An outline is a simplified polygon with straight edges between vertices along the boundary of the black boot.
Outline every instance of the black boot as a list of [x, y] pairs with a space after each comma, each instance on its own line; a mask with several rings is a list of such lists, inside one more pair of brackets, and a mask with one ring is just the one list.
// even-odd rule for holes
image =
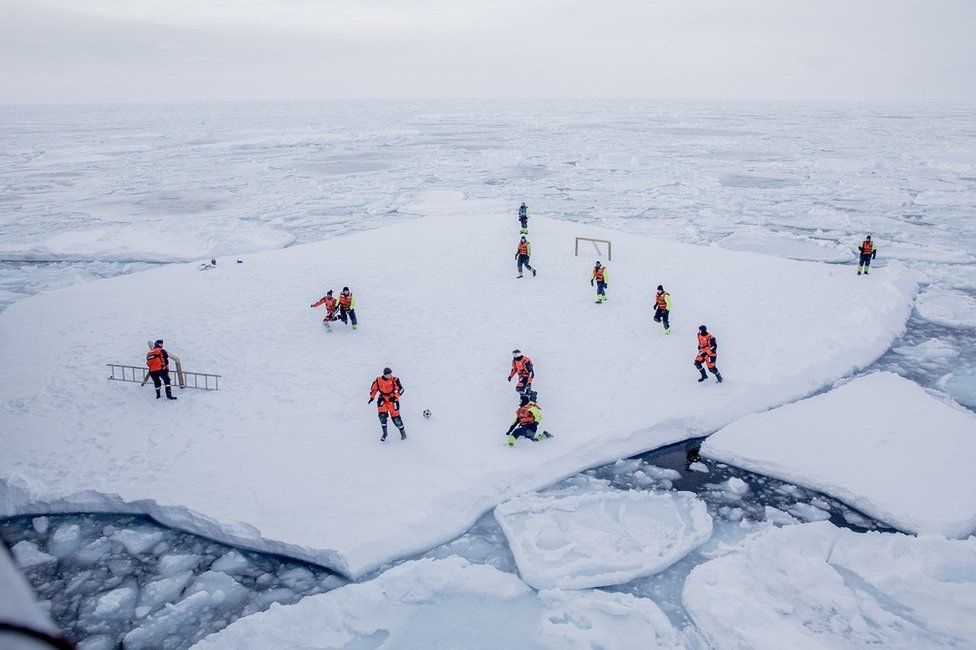
[[716, 373], [716, 378], [718, 383], [722, 383], [723, 381], [723, 379], [720, 373]]
[[400, 430], [401, 440], [406, 440], [407, 436], [405, 432], [405, 429], [401, 428]]
[[380, 440], [381, 442], [385, 442], [387, 438], [387, 431], [385, 427], [384, 426], [383, 431]]
[[171, 389], [168, 385], [165, 390], [166, 390], [166, 395], [167, 399], [171, 400], [175, 400], [178, 398], [174, 396], [173, 397], [171, 390]]
[[160, 399], [161, 397], [161, 393], [160, 389], [156, 389], [156, 399]]

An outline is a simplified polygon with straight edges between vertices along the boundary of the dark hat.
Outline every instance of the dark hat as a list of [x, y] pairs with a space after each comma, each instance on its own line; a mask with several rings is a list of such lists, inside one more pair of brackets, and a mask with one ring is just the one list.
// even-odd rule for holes
[[154, 342], [154, 347], [162, 347], [164, 343], [162, 339], [159, 339]]
[[393, 374], [391, 368], [387, 367], [386, 366], [383, 370], [383, 375]]
[[657, 288], [658, 291], [663, 291], [663, 285], [658, 285]]
[[705, 324], [699, 326], [699, 331], [703, 334], [707, 332], [707, 328]]

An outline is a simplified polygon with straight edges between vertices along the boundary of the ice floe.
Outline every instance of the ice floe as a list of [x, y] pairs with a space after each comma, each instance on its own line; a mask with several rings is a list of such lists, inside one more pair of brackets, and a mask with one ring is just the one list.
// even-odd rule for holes
[[508, 541], [523, 580], [537, 589], [581, 589], [618, 584], [663, 570], [708, 540], [712, 532], [712, 520], [704, 503], [688, 492], [655, 493], [630, 490], [626, 491], [598, 488], [589, 492], [568, 495], [528, 493], [499, 505], [494, 513]]
[[[10, 306], [0, 317], [0, 339], [19, 343], [0, 347], [0, 410], [4, 451], [0, 459], [0, 514], [62, 510], [144, 512], [165, 523], [233, 544], [308, 559], [353, 577], [453, 538], [498, 503], [590, 467], [715, 430], [742, 416], [800, 398], [876, 360], [904, 328], [916, 289], [912, 279], [895, 269], [866, 283], [845, 268], [669, 242], [534, 217], [530, 226], [538, 277], [515, 278], [516, 221], [498, 216], [495, 203], [475, 202], [451, 193], [417, 197], [439, 205], [436, 216], [331, 240], [250, 256], [243, 265], [221, 257], [216, 268], [201, 274], [194, 265], [175, 265], [42, 294]], [[160, 337], [190, 370], [221, 373], [220, 392], [178, 392], [179, 402], [155, 401], [149, 387], [105, 381], [100, 369], [107, 362], [144, 363], [145, 340]], [[523, 348], [535, 361], [545, 427], [557, 436], [545, 443], [504, 446], [502, 434], [514, 415], [515, 394], [506, 380], [512, 348]], [[389, 365], [408, 387], [402, 403], [409, 439], [380, 445], [375, 407], [366, 404], [368, 386]], [[309, 303], [348, 284], [356, 294], [361, 325], [354, 333], [336, 323], [329, 334]], [[697, 384], [695, 328], [705, 321], [719, 338], [725, 384]], [[671, 337], [650, 321], [652, 288], [664, 282], [674, 299]], [[595, 306], [588, 276], [596, 257], [608, 264], [612, 277], [608, 303]], [[573, 256], [576, 234], [613, 239], [613, 260], [591, 251]], [[499, 317], [499, 305], [532, 304], [526, 318]], [[655, 407], [633, 408], [634, 376]], [[718, 270], [703, 283], [701, 268]]]
[[976, 537], [961, 541], [932, 536], [915, 537], [896, 533], [858, 533], [823, 522], [766, 529], [738, 550], [693, 568], [685, 583], [681, 598], [688, 612], [713, 648], [750, 648], [776, 650], [783, 648], [893, 647], [904, 648], [971, 647], [976, 617]]
[[965, 328], [976, 328], [976, 298], [959, 291], [931, 288], [920, 294], [916, 301], [916, 310], [923, 319], [948, 327]]
[[[707, 439], [700, 450], [702, 455], [823, 492], [877, 519], [907, 532], [929, 532], [961, 537], [976, 531], [976, 483], [971, 478], [971, 466], [976, 455], [976, 415], [934, 398], [917, 385], [892, 373], [882, 372], [863, 376], [821, 395], [734, 422]], [[808, 511], [790, 513], [799, 516], [814, 514]]]
[[503, 647], [534, 649], [563, 648], [602, 648], [609, 650], [632, 648], [637, 639], [641, 647], [684, 648], [683, 639], [652, 600], [596, 590], [582, 592], [554, 590], [535, 592], [515, 576], [453, 556], [440, 560], [418, 560], [401, 564], [365, 583], [352, 584], [329, 593], [307, 598], [292, 606], [273, 606], [267, 611], [242, 619], [193, 646], [197, 650], [224, 648], [259, 649], [384, 647], [493, 649]]

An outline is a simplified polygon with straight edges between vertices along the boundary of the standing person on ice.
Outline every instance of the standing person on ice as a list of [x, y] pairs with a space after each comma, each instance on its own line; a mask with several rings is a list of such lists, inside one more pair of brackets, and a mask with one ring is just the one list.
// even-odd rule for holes
[[520, 399], [520, 404], [516, 412], [516, 416], [507, 433], [507, 442], [509, 446], [513, 446], [517, 438], [522, 437], [528, 438], [534, 441], [540, 441], [552, 437], [547, 431], [538, 432], [538, 427], [542, 420], [541, 408], [525, 394]]
[[863, 272], [866, 276], [872, 259], [876, 258], [877, 250], [872, 241], [871, 235], [867, 235], [865, 239], [858, 248], [860, 252], [857, 275], [861, 275], [863, 267]]
[[526, 203], [522, 202], [518, 212], [518, 216], [520, 223], [520, 233], [524, 235], [528, 233], [528, 209]]
[[154, 385], [157, 399], [161, 399], [161, 386], [165, 383], [165, 393], [168, 400], [175, 400], [178, 398], [172, 395], [171, 382], [169, 374], [169, 353], [163, 348], [164, 343], [161, 339], [155, 341], [153, 347], [147, 355], [147, 366]]
[[338, 319], [336, 313], [339, 307], [338, 300], [333, 297], [333, 291], [330, 289], [323, 298], [310, 305], [312, 309], [324, 304], [326, 309], [326, 315], [323, 319], [323, 322], [327, 328], [331, 331], [331, 327], [329, 323]]
[[406, 435], [404, 425], [401, 418], [399, 408], [399, 397], [405, 392], [400, 379], [393, 375], [391, 368], [387, 367], [383, 369], [383, 374], [375, 379], [370, 390], [370, 397], [368, 403], [372, 403], [378, 394], [377, 407], [378, 415], [382, 429], [381, 442], [386, 441], [387, 437], [387, 418], [392, 418], [393, 424], [400, 430], [401, 440], [406, 440]]
[[535, 393], [532, 389], [531, 385], [534, 378], [534, 366], [532, 360], [527, 356], [522, 354], [518, 348], [512, 351], [513, 356], [512, 367], [508, 379], [509, 383], [514, 376], [518, 375], [518, 381], [516, 387], [516, 392], [520, 395], [525, 395], [530, 396], [534, 401], [535, 397]]
[[722, 383], [723, 379], [721, 374], [716, 366], [717, 352], [717, 341], [714, 335], [708, 332], [705, 325], [699, 326], [698, 341], [698, 354], [695, 359], [694, 365], [699, 371], [701, 375], [698, 381], [703, 382], [708, 378], [702, 364], [704, 362], [710, 372], [715, 375], [718, 383]]
[[338, 300], [339, 308], [339, 314], [338, 318], [344, 323], [351, 322], [352, 329], [356, 330], [358, 326], [355, 310], [356, 305], [354, 296], [350, 291], [348, 287], [343, 287], [342, 291]]
[[531, 245], [527, 240], [525, 236], [522, 236], [518, 245], [515, 257], [517, 261], [518, 274], [517, 278], [523, 278], [523, 267], [527, 268], [535, 277], [536, 271], [529, 263], [531, 252]]
[[598, 304], [606, 301], [607, 299], [605, 290], [608, 285], [608, 275], [607, 268], [597, 261], [591, 274], [591, 287], [596, 283], [597, 293], [597, 297], [595, 302]]
[[655, 304], [656, 310], [653, 318], [655, 322], [663, 322], [664, 330], [666, 334], [671, 334], [669, 323], [669, 315], [672, 305], [670, 294], [664, 290], [663, 285], [658, 285], [655, 300]]

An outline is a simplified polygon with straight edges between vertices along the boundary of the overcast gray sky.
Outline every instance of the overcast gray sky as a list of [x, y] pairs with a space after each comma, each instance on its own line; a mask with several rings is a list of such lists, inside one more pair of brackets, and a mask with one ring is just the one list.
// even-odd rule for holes
[[616, 96], [647, 97], [976, 101], [976, 0], [49, 0], [0, 0], [0, 103], [478, 96]]

